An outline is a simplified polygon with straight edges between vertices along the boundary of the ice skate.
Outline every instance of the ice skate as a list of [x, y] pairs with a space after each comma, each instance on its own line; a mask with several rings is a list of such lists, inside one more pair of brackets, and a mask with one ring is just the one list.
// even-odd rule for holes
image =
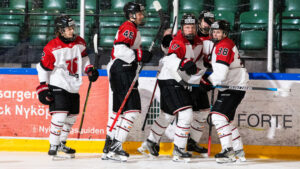
[[238, 161], [241, 162], [246, 162], [245, 153], [243, 149], [235, 151], [235, 155]]
[[187, 144], [187, 151], [193, 152], [197, 152], [198, 153], [203, 157], [207, 158], [208, 156], [207, 152], [209, 151], [205, 148], [198, 145], [193, 139], [189, 138]]
[[216, 161], [218, 163], [229, 163], [234, 162], [236, 161], [235, 156], [235, 152], [234, 152], [232, 147], [230, 147], [225, 149], [224, 149], [219, 153], [215, 155]]
[[114, 139], [111, 144], [110, 148], [109, 149], [109, 153], [107, 154], [107, 158], [111, 160], [113, 160], [121, 162], [126, 162], [128, 157], [129, 157], [129, 154], [125, 151], [124, 151], [122, 147], [122, 143], [119, 141], [115, 139]]
[[146, 151], [149, 151], [150, 155], [155, 157], [159, 156], [159, 144], [156, 143], [152, 141], [147, 139], [146, 141], [142, 143], [141, 147], [138, 148], [138, 151], [142, 154], [146, 156], [150, 156], [149, 155]]
[[104, 160], [109, 160], [109, 158], [107, 156], [108, 152], [109, 154], [109, 149], [112, 142], [112, 138], [111, 140], [110, 136], [107, 135], [106, 137], [105, 144], [103, 149], [103, 153], [101, 159]]
[[58, 152], [62, 152], [66, 154], [64, 155], [68, 158], [75, 158], [75, 156], [76, 150], [66, 146], [66, 142], [64, 141], [62, 142], [61, 142], [60, 146], [58, 148]]
[[175, 162], [183, 162], [187, 163], [189, 162], [192, 155], [190, 153], [186, 152], [184, 148], [180, 148], [175, 145], [174, 146], [173, 155], [173, 159], [171, 159]]
[[60, 145], [50, 145], [50, 147], [48, 153], [48, 154], [51, 158], [51, 159], [55, 161], [60, 160], [70, 159], [70, 158], [69, 156], [61, 155], [63, 154], [58, 154], [58, 152]]

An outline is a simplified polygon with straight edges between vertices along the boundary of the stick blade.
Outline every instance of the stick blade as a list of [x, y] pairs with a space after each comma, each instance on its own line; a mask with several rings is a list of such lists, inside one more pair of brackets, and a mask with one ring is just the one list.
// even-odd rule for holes
[[98, 34], [95, 34], [93, 38], [94, 50], [97, 55], [98, 53], [98, 48], [97, 46], [98, 42], [97, 44], [98, 40]]
[[153, 5], [156, 11], [158, 11], [162, 9], [161, 4], [160, 5], [159, 1], [155, 0], [154, 2], [153, 0]]

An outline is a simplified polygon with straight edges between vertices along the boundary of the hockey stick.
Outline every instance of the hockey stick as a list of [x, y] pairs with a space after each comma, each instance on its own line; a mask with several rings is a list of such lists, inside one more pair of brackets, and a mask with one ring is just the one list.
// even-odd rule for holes
[[[126, 94], [124, 99], [120, 107], [112, 124], [109, 130], [110, 131], [112, 131], [118, 118], [120, 115], [133, 89], [134, 85], [135, 85], [141, 71], [144, 65], [142, 64], [140, 65], [138, 65], [138, 67], [136, 75], [132, 82], [130, 87]], [[160, 34], [163, 29], [164, 20], [163, 22], [162, 20], [158, 31], [148, 50], [149, 51], [151, 52], [157, 39], [158, 39]], [[159, 15], [163, 14], [162, 13], [162, 9], [160, 3], [158, 1], [154, 1], [153, 4], [157, 12], [159, 12]], [[160, 16], [160, 19], [164, 18]]]
[[[214, 86], [211, 87], [215, 88], [227, 89], [236, 90], [246, 91], [249, 90], [259, 90], [272, 91], [287, 92], [291, 92], [291, 89], [289, 88], [277, 88], [261, 87], [245, 86], [231, 86], [221, 85], [218, 85]], [[199, 87], [199, 85], [193, 84], [192, 84], [189, 86], [195, 87]]]
[[[83, 122], [85, 115], [85, 113], [86, 109], [89, 96], [91, 87], [92, 86], [92, 82], [90, 80], [89, 84], [86, 97], [84, 106], [83, 111], [81, 118], [79, 129], [77, 137], [78, 140], [80, 138]], [[95, 59], [94, 68], [97, 70], [99, 60], [100, 56], [98, 52], [97, 44], [98, 40], [98, 36], [96, 33], [93, 38], [94, 50], [94, 51], [96, 55], [95, 54]]]
[[[152, 95], [149, 106], [148, 107], [145, 118], [143, 124], [142, 129], [140, 130], [144, 131], [146, 124], [146, 122], [149, 116], [149, 113], [153, 100], [156, 90], [158, 83], [158, 78], [157, 80], [159, 73], [159, 71], [156, 76], [156, 80], [154, 90], [153, 89]], [[175, 16], [173, 24], [171, 33], [173, 33], [174, 27], [176, 22], [177, 16]]]
[[[210, 156], [211, 148], [211, 137], [212, 125], [213, 127], [211, 119], [211, 114], [209, 114], [208, 117], [209, 130], [208, 145], [208, 156]], [[214, 89], [212, 89], [211, 96], [211, 100], [210, 111], [212, 111], [212, 109], [214, 102]]]

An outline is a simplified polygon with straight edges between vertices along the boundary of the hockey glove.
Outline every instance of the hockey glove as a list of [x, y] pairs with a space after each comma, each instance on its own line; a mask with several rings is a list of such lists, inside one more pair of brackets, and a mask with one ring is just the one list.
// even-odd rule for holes
[[138, 62], [140, 61], [144, 63], [148, 63], [151, 59], [153, 55], [152, 53], [146, 50], [136, 49], [138, 50], [134, 50], [136, 57], [136, 58]]
[[162, 40], [162, 45], [164, 48], [168, 48], [170, 46], [170, 42], [171, 42], [173, 38], [171, 34], [167, 34], [169, 35], [164, 36]]
[[179, 69], [182, 71], [185, 71], [188, 75], [192, 75], [197, 73], [197, 68], [195, 64], [192, 60], [193, 59], [182, 59], [181, 63], [180, 61], [180, 65]]
[[203, 58], [203, 63], [204, 67], [208, 68], [212, 68], [211, 61], [211, 54], [209, 55], [204, 55]]
[[212, 84], [208, 79], [209, 75], [206, 74], [205, 73], [200, 81], [200, 86], [206, 90], [207, 91], [209, 91], [213, 89], [213, 85]]
[[54, 98], [49, 89], [47, 84], [42, 83], [42, 84], [39, 85], [36, 89], [36, 91], [38, 95], [39, 100], [42, 104], [49, 105], [54, 101]]
[[86, 73], [88, 76], [90, 82], [94, 82], [98, 79], [99, 75], [98, 70], [97, 72], [97, 68], [96, 70], [95, 67], [91, 65], [88, 65], [86, 68]]

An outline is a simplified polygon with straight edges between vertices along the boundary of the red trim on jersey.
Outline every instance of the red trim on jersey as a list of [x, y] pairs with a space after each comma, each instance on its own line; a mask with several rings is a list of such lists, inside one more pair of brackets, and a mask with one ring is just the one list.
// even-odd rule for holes
[[225, 117], [228, 122], [229, 120], [229, 118], [225, 115], [218, 112], [211, 112], [211, 114], [215, 114]]
[[155, 134], [159, 136], [162, 136], [162, 134], [160, 134], [156, 133], [152, 128], [151, 131]]
[[138, 62], [140, 62], [142, 59], [143, 51], [140, 49], [136, 49], [137, 52], [136, 53], [137, 56], [136, 57]]
[[220, 136], [219, 137], [220, 139], [228, 136], [233, 135], [231, 133], [226, 135]]
[[227, 38], [225, 38], [219, 42], [216, 46], [215, 52], [216, 56], [216, 62], [224, 64], [228, 66], [234, 61], [234, 56], [235, 54], [232, 49], [233, 49], [235, 45], [233, 41], [226, 37]]
[[86, 74], [89, 68], [93, 68], [93, 65], [87, 65], [85, 68], [85, 72]]
[[164, 127], [157, 123], [156, 119], [154, 122], [155, 122], [158, 127], [159, 125], [159, 127], [164, 129], [168, 127]]

